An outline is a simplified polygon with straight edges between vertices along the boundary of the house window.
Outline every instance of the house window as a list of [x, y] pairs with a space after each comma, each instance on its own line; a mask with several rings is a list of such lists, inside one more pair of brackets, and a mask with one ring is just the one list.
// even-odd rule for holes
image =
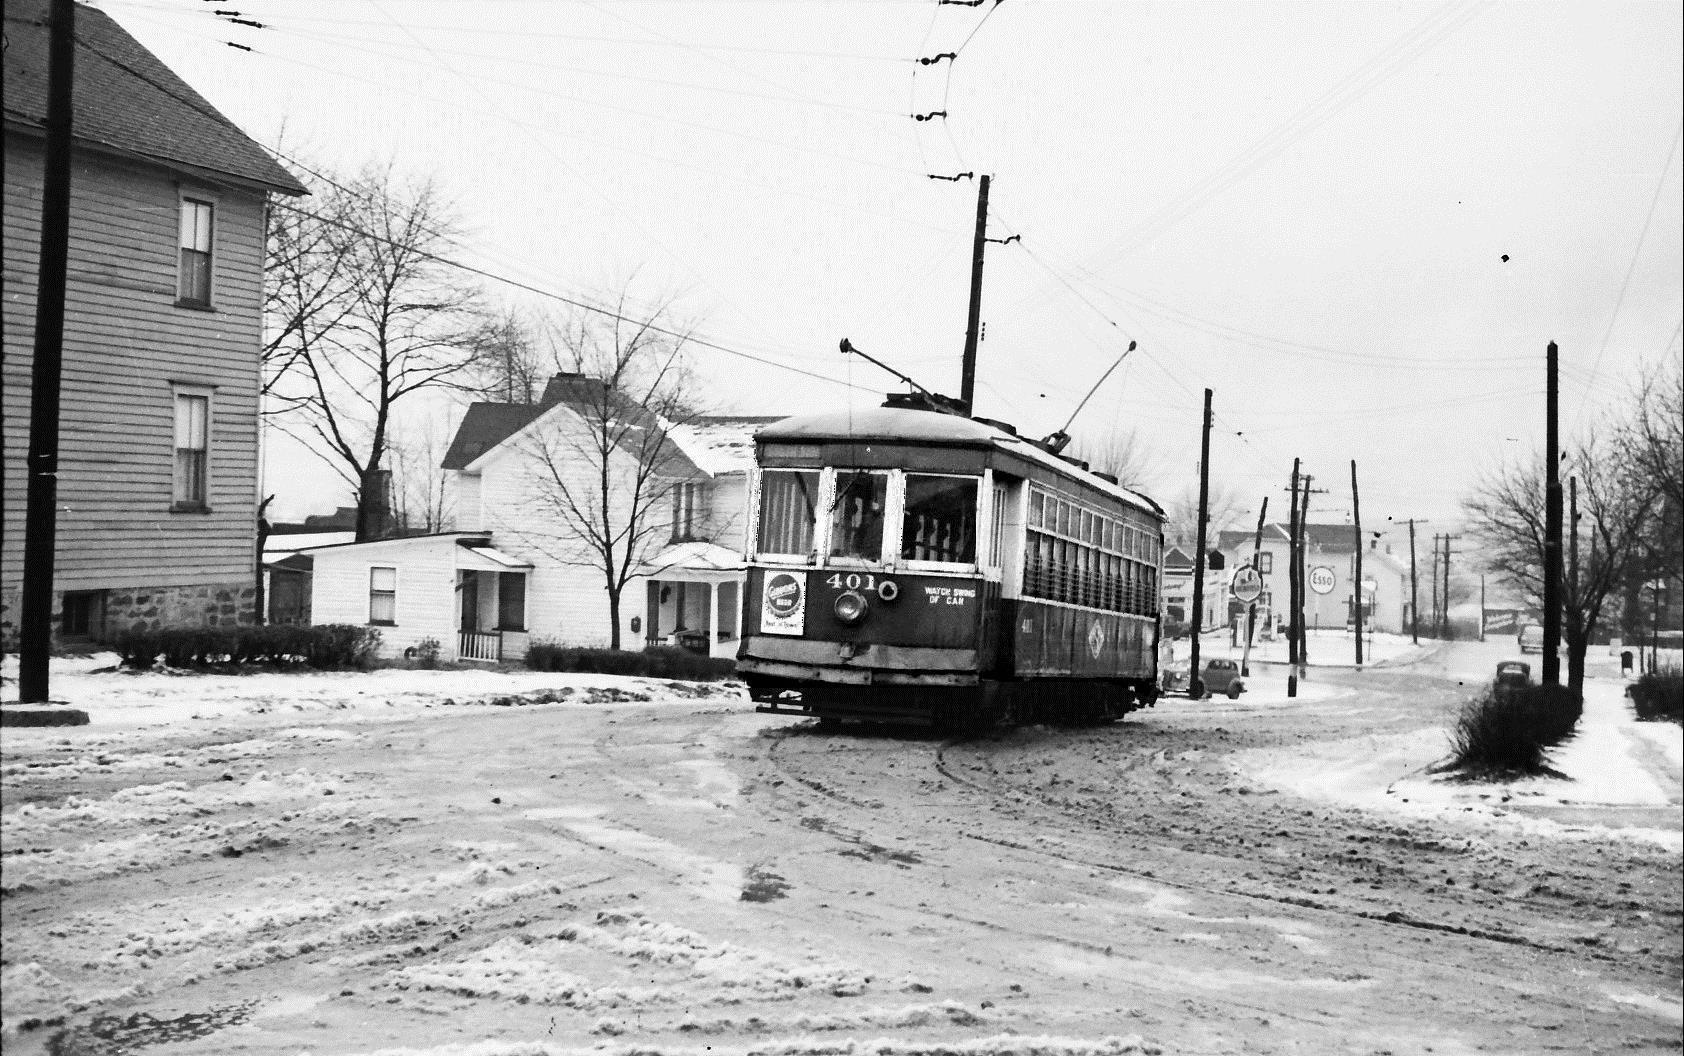
[[672, 506], [672, 530], [671, 537], [674, 542], [687, 541], [695, 538], [699, 519], [698, 510], [700, 503], [701, 484], [677, 484], [671, 488]]
[[105, 591], [65, 591], [62, 598], [61, 634], [64, 639], [99, 639], [103, 633], [105, 602]]
[[205, 307], [211, 305], [212, 246], [214, 207], [210, 202], [184, 197], [181, 201], [179, 238], [180, 254], [178, 281], [178, 301], [183, 304]]
[[498, 629], [502, 631], [525, 631], [526, 574], [518, 572], [499, 573], [498, 594]]
[[370, 624], [389, 626], [395, 625], [397, 578], [397, 569], [393, 567], [372, 566], [370, 570], [369, 605], [369, 620]]
[[186, 390], [179, 388], [174, 393], [174, 467], [173, 508], [180, 510], [204, 510], [208, 508], [208, 451], [210, 396], [207, 390]]
[[1263, 574], [1268, 574], [1272, 572], [1272, 560], [1273, 556], [1272, 552], [1265, 551], [1258, 553], [1258, 571]]

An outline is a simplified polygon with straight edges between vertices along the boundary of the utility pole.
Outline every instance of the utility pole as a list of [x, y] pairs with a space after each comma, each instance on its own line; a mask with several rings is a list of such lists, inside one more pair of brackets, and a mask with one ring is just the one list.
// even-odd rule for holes
[[73, 120], [74, 0], [53, 0], [50, 11], [48, 94], [39, 258], [33, 350], [23, 565], [20, 603], [19, 702], [46, 703], [50, 697], [49, 672], [55, 563], [59, 417], [68, 254]]
[[[1255, 618], [1257, 611], [1257, 602], [1255, 598], [1248, 606], [1247, 633], [1245, 649], [1242, 655], [1242, 676], [1250, 678], [1249, 663], [1249, 656], [1255, 629]], [[1264, 527], [1267, 510], [1268, 498], [1265, 494], [1262, 502], [1254, 539], [1254, 548], [1251, 567], [1260, 572], [1260, 558], [1261, 536]]]
[[1291, 479], [1289, 515], [1289, 556], [1287, 573], [1289, 585], [1288, 619], [1288, 662], [1295, 672], [1289, 675], [1289, 696], [1295, 695], [1296, 685], [1295, 671], [1299, 660], [1298, 645], [1300, 603], [1299, 598], [1300, 582], [1298, 572], [1299, 553], [1298, 548], [1298, 497], [1300, 485], [1300, 459], [1295, 457]]
[[1479, 629], [1479, 641], [1483, 643], [1486, 639], [1486, 575], [1482, 572], [1480, 576], [1480, 606]]
[[986, 241], [987, 209], [990, 181], [990, 175], [984, 174], [979, 177], [979, 189], [973, 248], [973, 263], [966, 335], [962, 361], [962, 374], [960, 399], [966, 415], [972, 414], [978, 340], [979, 336], [983, 267]]
[[[1571, 534], [1568, 543], [1568, 555], [1569, 559], [1568, 574], [1563, 591], [1564, 613], [1578, 613], [1579, 583], [1579, 553], [1578, 549], [1579, 535], [1578, 525], [1579, 519], [1577, 500], [1577, 476], [1572, 474], [1569, 478], [1569, 500], [1568, 530]], [[1574, 652], [1570, 640], [1568, 649], [1569, 661], [1568, 682], [1573, 685]], [[1573, 622], [1577, 623], [1576, 616]]]
[[1306, 628], [1303, 607], [1307, 599], [1307, 523], [1314, 476], [1306, 474], [1303, 479], [1301, 503], [1302, 508], [1298, 520], [1299, 542], [1299, 559], [1298, 564], [1299, 586], [1298, 594], [1300, 607], [1297, 617], [1300, 631], [1299, 658], [1301, 680], [1307, 673], [1308, 657]]
[[1544, 634], [1541, 681], [1545, 685], [1560, 686], [1559, 658], [1561, 599], [1562, 551], [1561, 541], [1562, 501], [1558, 428], [1558, 345], [1552, 341], [1547, 345], [1546, 364], [1546, 506], [1544, 532], [1543, 628]]
[[1415, 528], [1415, 519], [1409, 519], [1411, 604], [1410, 609], [1412, 644], [1418, 644], [1418, 603], [1417, 578]]
[[1355, 640], [1355, 662], [1359, 667], [1364, 663], [1363, 650], [1363, 605], [1364, 607], [1362, 566], [1363, 552], [1363, 539], [1361, 529], [1356, 461], [1351, 460], [1351, 473], [1352, 499], [1355, 545], [1355, 580], [1353, 589], [1355, 596], [1354, 614]]
[[1203, 684], [1200, 675], [1200, 637], [1202, 626], [1203, 589], [1206, 563], [1210, 435], [1212, 420], [1212, 390], [1207, 387], [1204, 391], [1201, 449], [1198, 521], [1196, 531], [1195, 577], [1193, 587], [1193, 613], [1189, 679], [1189, 695], [1191, 699], [1200, 699], [1203, 695]]
[[1435, 533], [1431, 544], [1432, 566], [1429, 579], [1431, 591], [1430, 623], [1436, 632], [1441, 625], [1439, 598], [1439, 535]]
[[1443, 600], [1441, 630], [1441, 638], [1446, 641], [1450, 640], [1452, 631], [1449, 610], [1451, 602], [1450, 597], [1450, 561], [1452, 553], [1451, 548], [1452, 536], [1447, 531], [1442, 538], [1444, 547], [1442, 567], [1443, 581], [1442, 596]]

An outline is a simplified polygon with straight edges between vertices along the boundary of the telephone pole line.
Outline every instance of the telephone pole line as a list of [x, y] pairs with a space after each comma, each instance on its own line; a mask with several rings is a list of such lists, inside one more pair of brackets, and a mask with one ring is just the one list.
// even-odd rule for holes
[[1363, 663], [1363, 609], [1364, 605], [1362, 565], [1363, 551], [1356, 460], [1350, 462], [1351, 470], [1352, 503], [1355, 545], [1354, 597], [1355, 663], [1360, 667]]
[[30, 398], [30, 427], [27, 460], [25, 536], [20, 604], [18, 691], [20, 703], [46, 703], [50, 698], [49, 670], [52, 630], [52, 605], [56, 552], [56, 512], [60, 403], [71, 197], [73, 116], [74, 1], [53, 0], [50, 11], [47, 115], [36, 304]]
[[1195, 576], [1193, 586], [1193, 613], [1189, 681], [1189, 695], [1191, 699], [1200, 699], [1203, 695], [1203, 685], [1199, 667], [1207, 535], [1210, 437], [1212, 422], [1212, 389], [1204, 388], [1201, 449], [1198, 521], [1196, 531]]
[[1300, 484], [1300, 459], [1295, 458], [1291, 478], [1289, 516], [1289, 556], [1287, 573], [1289, 588], [1288, 619], [1288, 661], [1292, 671], [1289, 675], [1289, 696], [1296, 696], [1296, 669], [1299, 662], [1298, 640], [1300, 612], [1299, 594], [1300, 586], [1298, 571], [1299, 556], [1298, 549], [1298, 500]]
[[973, 262], [967, 326], [963, 356], [960, 400], [966, 415], [971, 414], [973, 407], [984, 259], [986, 242], [987, 208], [990, 183], [990, 176], [984, 173], [980, 178], [973, 247]]
[[1544, 634], [1541, 681], [1545, 685], [1560, 686], [1559, 658], [1561, 601], [1562, 549], [1562, 498], [1558, 426], [1558, 345], [1551, 340], [1546, 351], [1546, 506], [1544, 532], [1543, 630]]
[[1442, 565], [1443, 583], [1442, 595], [1443, 599], [1443, 604], [1441, 628], [1441, 638], [1446, 641], [1451, 640], [1450, 597], [1450, 566], [1452, 553], [1451, 544], [1454, 537], [1450, 533], [1446, 533], [1442, 536], [1443, 542], [1443, 561]]
[[1416, 520], [1412, 518], [1408, 520], [1410, 547], [1410, 573], [1411, 595], [1410, 613], [1412, 644], [1418, 644], [1418, 597], [1415, 530]]

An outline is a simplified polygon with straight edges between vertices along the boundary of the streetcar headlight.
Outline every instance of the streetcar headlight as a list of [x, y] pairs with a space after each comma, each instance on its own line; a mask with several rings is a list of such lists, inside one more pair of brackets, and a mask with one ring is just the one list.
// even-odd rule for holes
[[853, 625], [862, 621], [868, 613], [869, 605], [863, 594], [853, 590], [849, 590], [839, 595], [834, 602], [833, 611], [838, 621], [847, 625]]

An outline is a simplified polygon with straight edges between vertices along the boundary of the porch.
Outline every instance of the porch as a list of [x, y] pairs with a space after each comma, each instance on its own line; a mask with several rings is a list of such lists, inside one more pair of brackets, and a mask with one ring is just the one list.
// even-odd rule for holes
[[455, 658], [460, 661], [497, 662], [523, 659], [531, 645], [527, 628], [527, 608], [528, 578], [534, 566], [486, 545], [474, 546], [464, 542], [457, 549], [456, 561], [457, 623]]
[[645, 646], [675, 646], [718, 657], [734, 657], [741, 632], [741, 598], [744, 562], [736, 553], [714, 544], [691, 542], [670, 547], [644, 566], [646, 579], [646, 600], [643, 630]]

